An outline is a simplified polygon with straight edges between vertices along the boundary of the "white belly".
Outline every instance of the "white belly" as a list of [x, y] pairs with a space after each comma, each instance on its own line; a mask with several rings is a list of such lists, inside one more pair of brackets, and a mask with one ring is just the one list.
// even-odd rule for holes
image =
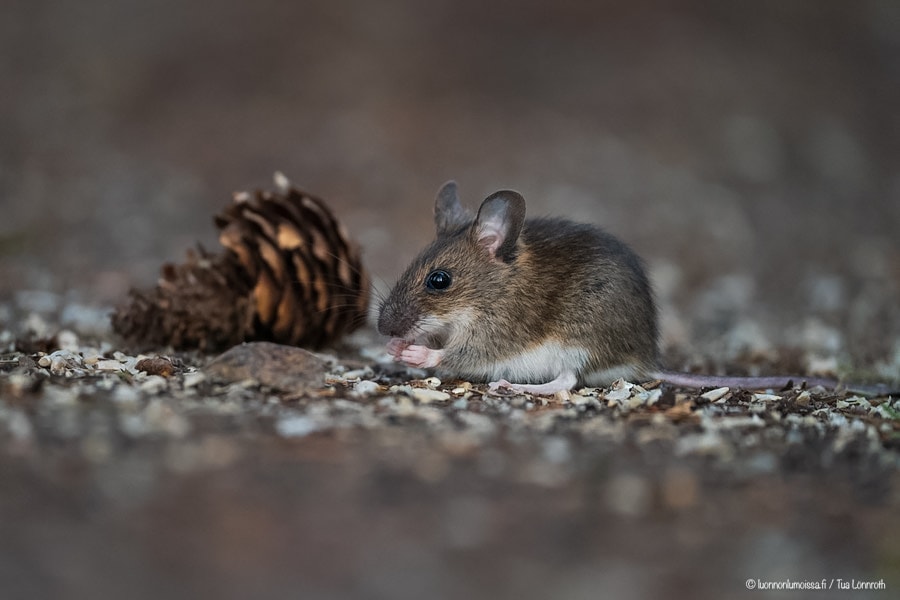
[[586, 349], [570, 345], [566, 345], [556, 341], [548, 341], [510, 358], [501, 361], [497, 361], [490, 366], [490, 371], [484, 374], [491, 381], [502, 379], [518, 383], [543, 383], [554, 379], [565, 372], [581, 373], [588, 360], [588, 353]]

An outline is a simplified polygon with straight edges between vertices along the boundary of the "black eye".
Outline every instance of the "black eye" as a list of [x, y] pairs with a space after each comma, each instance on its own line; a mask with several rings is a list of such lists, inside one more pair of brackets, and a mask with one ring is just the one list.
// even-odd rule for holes
[[427, 275], [425, 282], [426, 286], [429, 290], [440, 291], [446, 290], [452, 284], [452, 277], [447, 271], [441, 270], [436, 270]]

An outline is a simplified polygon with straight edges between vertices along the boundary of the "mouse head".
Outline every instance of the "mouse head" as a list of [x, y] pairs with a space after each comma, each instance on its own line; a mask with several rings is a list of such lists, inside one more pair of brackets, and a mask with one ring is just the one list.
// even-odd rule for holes
[[508, 287], [515, 279], [521, 243], [519, 238], [525, 219], [525, 201], [521, 195], [513, 191], [498, 191], [484, 200], [476, 216], [460, 204], [455, 181], [443, 185], [436, 198], [434, 212], [437, 238], [417, 256], [403, 274], [381, 307], [378, 323], [380, 333], [441, 348], [453, 334], [463, 331], [478, 319], [490, 316], [492, 307], [508, 293]]

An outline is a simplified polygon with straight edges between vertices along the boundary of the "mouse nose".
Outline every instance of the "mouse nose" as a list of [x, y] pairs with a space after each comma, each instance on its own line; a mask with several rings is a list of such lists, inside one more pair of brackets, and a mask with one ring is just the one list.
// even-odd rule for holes
[[398, 337], [398, 335], [390, 328], [386, 326], [381, 318], [378, 319], [377, 329], [380, 334], [392, 337]]
[[379, 333], [386, 336], [400, 338], [404, 336], [405, 332], [402, 328], [395, 325], [396, 324], [382, 322], [382, 319], [379, 319], [378, 326], [377, 328]]
[[394, 307], [394, 305], [389, 302], [382, 306], [378, 316], [377, 329], [379, 333], [392, 337], [403, 337], [410, 328], [411, 323], [408, 323], [409, 319], [405, 318]]

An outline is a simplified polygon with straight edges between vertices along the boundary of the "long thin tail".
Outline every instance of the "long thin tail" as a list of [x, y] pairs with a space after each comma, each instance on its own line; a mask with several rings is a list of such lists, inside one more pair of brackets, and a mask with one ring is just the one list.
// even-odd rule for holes
[[900, 390], [886, 384], [856, 384], [843, 382], [836, 379], [793, 375], [789, 376], [769, 376], [757, 377], [749, 376], [745, 377], [737, 376], [712, 376], [671, 371], [659, 370], [650, 374], [650, 376], [675, 386], [696, 389], [708, 387], [724, 387], [763, 390], [767, 389], [778, 390], [788, 389], [794, 387], [810, 387], [821, 386], [827, 389], [838, 390], [845, 390], [852, 393], [873, 397], [884, 396], [900, 396]]

